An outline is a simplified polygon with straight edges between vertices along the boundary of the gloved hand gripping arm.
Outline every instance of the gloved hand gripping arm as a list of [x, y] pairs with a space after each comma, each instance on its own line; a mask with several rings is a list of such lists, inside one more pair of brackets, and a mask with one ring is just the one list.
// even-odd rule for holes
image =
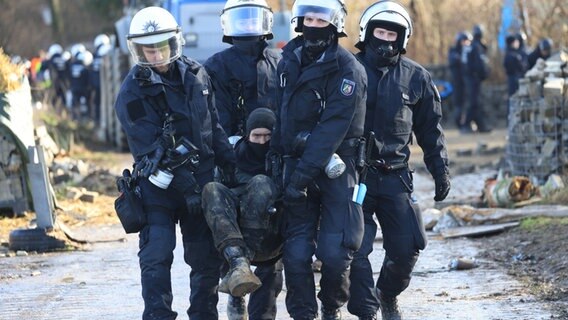
[[178, 191], [184, 196], [186, 203], [187, 208], [190, 215], [196, 215], [201, 213], [201, 188], [197, 182], [195, 178], [193, 173], [187, 168], [185, 166], [181, 166], [173, 170], [174, 177], [170, 185], [173, 189]]

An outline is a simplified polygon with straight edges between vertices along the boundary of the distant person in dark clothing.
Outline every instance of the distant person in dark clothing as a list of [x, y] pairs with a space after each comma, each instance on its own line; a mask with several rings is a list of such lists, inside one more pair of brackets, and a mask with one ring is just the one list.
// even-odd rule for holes
[[471, 124], [475, 124], [478, 132], [489, 132], [493, 129], [488, 125], [486, 116], [484, 112], [483, 107], [479, 100], [481, 93], [481, 89], [482, 81], [488, 78], [490, 72], [487, 54], [487, 45], [483, 42], [484, 29], [480, 24], [473, 27], [473, 39], [471, 47], [464, 60], [465, 74], [465, 81], [468, 103], [468, 107], [464, 125], [461, 129], [462, 133], [472, 132]]
[[506, 50], [503, 64], [507, 75], [508, 81], [508, 93], [509, 97], [513, 95], [517, 90], [518, 88], [518, 80], [523, 76], [527, 69], [527, 64], [520, 47], [520, 40], [513, 35], [509, 35], [506, 39], [507, 46]]
[[553, 40], [549, 38], [545, 38], [541, 40], [540, 41], [536, 48], [530, 53], [528, 57], [528, 61], [529, 69], [531, 69], [536, 63], [539, 58], [543, 59], [544, 60], [548, 59], [551, 55], [552, 48], [553, 44]]
[[448, 54], [448, 61], [450, 68], [452, 79], [453, 92], [452, 97], [452, 101], [454, 108], [454, 120], [457, 127], [460, 128], [464, 125], [464, 113], [465, 93], [464, 71], [462, 65], [462, 56], [464, 52], [464, 47], [470, 48], [469, 47], [473, 38], [471, 34], [467, 31], [461, 31], [456, 36], [454, 46], [450, 47]]

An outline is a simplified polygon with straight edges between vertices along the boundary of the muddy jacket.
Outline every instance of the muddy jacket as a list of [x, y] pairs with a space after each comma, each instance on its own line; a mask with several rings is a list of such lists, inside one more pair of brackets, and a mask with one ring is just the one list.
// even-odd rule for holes
[[296, 137], [301, 132], [311, 132], [303, 153], [296, 169], [313, 178], [317, 176], [326, 165], [333, 153], [337, 151], [341, 143], [347, 139], [360, 137], [363, 133], [363, 123], [365, 116], [365, 104], [367, 85], [367, 78], [364, 69], [351, 53], [339, 46], [336, 42], [329, 47], [318, 61], [302, 68], [300, 60], [303, 38], [297, 37], [289, 42], [283, 49], [283, 58], [278, 65], [278, 73], [280, 84], [280, 107], [272, 140], [271, 147], [283, 155], [290, 155], [294, 154], [293, 143]]
[[167, 81], [152, 69], [136, 66], [132, 68], [122, 84], [115, 106], [116, 113], [126, 133], [130, 149], [135, 161], [139, 161], [145, 154], [150, 154], [156, 149], [159, 138], [162, 134], [163, 119], [158, 105], [158, 99], [165, 91], [165, 97], [171, 113], [177, 115], [176, 120], [173, 124], [176, 131], [175, 138], [184, 136], [200, 149], [200, 163], [198, 173], [213, 169], [214, 164], [221, 166], [229, 162], [235, 163], [235, 155], [225, 133], [219, 124], [209, 77], [204, 68], [195, 61], [183, 57], [173, 62], [172, 70], [179, 73], [177, 77], [180, 81]]
[[219, 113], [219, 120], [227, 135], [244, 134], [240, 130], [245, 130], [244, 126], [248, 114], [259, 107], [266, 107], [276, 112], [277, 107], [276, 102], [277, 79], [276, 72], [277, 65], [282, 55], [275, 49], [265, 48], [259, 57], [243, 53], [237, 47], [233, 46], [213, 55], [203, 64], [211, 76], [215, 92], [216, 106]]
[[365, 127], [365, 132], [374, 131], [376, 135], [375, 140], [375, 147], [372, 152], [373, 159], [383, 159], [389, 165], [407, 164], [410, 156], [409, 145], [412, 141], [412, 132], [414, 132], [418, 143], [424, 153], [424, 160], [429, 171], [434, 177], [447, 172], [448, 160], [445, 138], [440, 123], [442, 116], [440, 97], [430, 75], [422, 66], [405, 57], [401, 57], [396, 64], [380, 69], [366, 59], [364, 53], [358, 53], [357, 57], [364, 65], [367, 71], [369, 81]]

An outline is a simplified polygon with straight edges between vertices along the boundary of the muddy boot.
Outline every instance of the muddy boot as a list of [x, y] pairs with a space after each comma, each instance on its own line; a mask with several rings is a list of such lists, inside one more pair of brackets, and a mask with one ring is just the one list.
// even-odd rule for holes
[[402, 316], [400, 311], [398, 307], [397, 297], [390, 297], [385, 295], [379, 291], [378, 294], [379, 301], [382, 318], [384, 320], [401, 320]]
[[230, 293], [228, 283], [228, 272], [222, 279], [218, 287], [218, 291], [224, 293], [228, 294]]
[[248, 318], [247, 306], [243, 297], [236, 297], [229, 295], [227, 306], [227, 316], [229, 320], [247, 320]]
[[236, 246], [225, 247], [223, 253], [225, 258], [229, 264], [230, 268], [226, 276], [230, 294], [236, 297], [241, 297], [256, 290], [261, 286], [261, 282], [255, 274], [250, 270], [250, 263], [248, 259], [241, 248]]
[[322, 315], [321, 320], [340, 320], [342, 319], [340, 310], [338, 309], [333, 309], [329, 310], [322, 306], [321, 311], [322, 311]]

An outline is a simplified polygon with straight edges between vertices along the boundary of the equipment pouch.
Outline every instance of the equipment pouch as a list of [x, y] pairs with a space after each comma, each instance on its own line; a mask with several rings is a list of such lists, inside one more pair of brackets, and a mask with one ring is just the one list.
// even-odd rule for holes
[[118, 178], [117, 183], [118, 188], [121, 193], [114, 203], [116, 213], [126, 233], [136, 233], [142, 230], [146, 223], [146, 215], [143, 209], [142, 200], [140, 194], [140, 189], [136, 182], [136, 179], [132, 178], [128, 169], [124, 169], [122, 177]]

